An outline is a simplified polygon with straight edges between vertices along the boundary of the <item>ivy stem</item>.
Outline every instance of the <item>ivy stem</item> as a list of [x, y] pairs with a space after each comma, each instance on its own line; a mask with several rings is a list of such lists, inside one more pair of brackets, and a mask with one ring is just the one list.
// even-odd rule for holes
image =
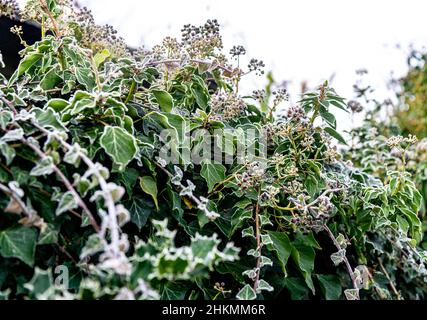
[[[57, 175], [63, 183], [67, 189], [71, 192], [78, 205], [82, 208], [89, 218], [91, 224], [96, 231], [99, 232], [100, 228], [89, 209], [88, 208], [77, 192], [74, 188], [71, 183], [65, 176], [59, 168], [53, 163], [53, 170]], [[42, 159], [46, 158], [48, 156], [36, 146], [28, 141], [28, 140], [22, 137], [21, 141], [30, 148]]]
[[[354, 274], [353, 270], [346, 256], [345, 257], [344, 255], [343, 260], [346, 266], [347, 271], [350, 277], [352, 282], [353, 288], [357, 290], [359, 289], [356, 282], [356, 278]], [[338, 250], [342, 250], [342, 249], [341, 245], [340, 245], [332, 232], [329, 227], [325, 224], [323, 225], [323, 229], [327, 232], [329, 237], [333, 242], [335, 246]]]
[[[260, 208], [259, 203], [258, 201], [255, 207], [255, 228], [256, 228], [255, 232], [258, 255], [256, 262], [256, 276], [254, 280], [254, 283], [253, 288], [256, 294], [257, 290], [260, 276], [261, 252], [262, 248], [260, 234], [260, 221], [259, 214]], [[258, 193], [260, 194], [260, 190]]]
[[[164, 60], [152, 61], [147, 63], [147, 65], [152, 66], [158, 65], [161, 64], [167, 64], [180, 63], [183, 61], [180, 59], [166, 59]], [[190, 62], [195, 63], [206, 64], [210, 64], [214, 63], [212, 61], [197, 59], [191, 59]], [[218, 65], [217, 68], [219, 68], [227, 72], [232, 73], [234, 71], [224, 66]]]
[[39, 2], [45, 12], [49, 17], [50, 21], [51, 20], [55, 34], [57, 38], [60, 38], [61, 36], [58, 26], [55, 19], [52, 15], [52, 14], [49, 9], [45, 1], [46, 0], [39, 0]]
[[384, 274], [389, 282], [391, 288], [393, 292], [396, 296], [398, 300], [400, 300], [402, 299], [400, 294], [397, 290], [394, 284], [387, 271], [383, 265], [381, 260], [378, 256], [377, 258], [378, 262], [381, 270]]

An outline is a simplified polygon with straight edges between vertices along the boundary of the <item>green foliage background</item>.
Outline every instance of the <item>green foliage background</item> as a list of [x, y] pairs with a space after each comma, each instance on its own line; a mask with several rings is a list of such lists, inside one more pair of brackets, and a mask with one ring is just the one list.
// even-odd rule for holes
[[[233, 48], [231, 61], [224, 54], [216, 20], [199, 27], [185, 26], [181, 40], [167, 38], [151, 52], [128, 50], [120, 38], [111, 35], [109, 27], [100, 27], [91, 22], [88, 11], [70, 10], [67, 1], [32, 0], [21, 13], [12, 12], [10, 1], [1, 1], [2, 14], [13, 14], [40, 23], [43, 33], [40, 41], [24, 49], [19, 67], [9, 79], [0, 78], [0, 283], [1, 297], [12, 299], [383, 299], [423, 299], [426, 291], [426, 254], [421, 247], [423, 242], [421, 181], [425, 175], [425, 149], [412, 136], [392, 138], [381, 132], [372, 132], [374, 117], [367, 119], [364, 127], [354, 131], [352, 144], [336, 131], [335, 109], [348, 110], [346, 101], [324, 82], [316, 91], [305, 93], [298, 105], [282, 111], [278, 107], [286, 98], [285, 91], [271, 85], [249, 97], [239, 96], [239, 80], [248, 72], [263, 74], [263, 62], [251, 59], [246, 72], [238, 67], [244, 53], [240, 47]], [[214, 145], [229, 156], [233, 156], [238, 141], [250, 130], [257, 133], [251, 142], [256, 150], [266, 149], [265, 156], [228, 164], [206, 161], [197, 165], [179, 157], [179, 165], [166, 164], [160, 156], [161, 132], [167, 128], [172, 135], [174, 151], [188, 147], [188, 134], [203, 128], [205, 134], [191, 141], [191, 150], [197, 150], [221, 132], [233, 131], [231, 150]], [[69, 274], [67, 287], [53, 279], [57, 266], [66, 266]]]

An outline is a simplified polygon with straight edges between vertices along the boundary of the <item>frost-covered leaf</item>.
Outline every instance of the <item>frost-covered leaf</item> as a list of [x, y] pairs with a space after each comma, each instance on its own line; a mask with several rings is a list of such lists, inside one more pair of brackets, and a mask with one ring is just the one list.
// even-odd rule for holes
[[119, 127], [106, 126], [100, 140], [101, 145], [107, 154], [111, 156], [115, 163], [123, 170], [131, 160], [136, 156], [138, 149], [135, 138], [125, 130]]
[[54, 165], [53, 158], [50, 156], [46, 156], [37, 162], [35, 167], [31, 170], [30, 175], [35, 176], [49, 175], [50, 174], [54, 171]]
[[80, 255], [80, 259], [84, 259], [87, 257], [102, 251], [104, 246], [102, 241], [98, 234], [94, 234], [90, 235], [85, 245], [81, 251]]
[[236, 298], [239, 300], [255, 300], [257, 296], [255, 292], [251, 286], [247, 284], [237, 293]]
[[357, 289], [346, 289], [344, 292], [345, 296], [347, 300], [359, 300], [359, 290]]
[[6, 165], [10, 165], [15, 157], [16, 155], [15, 149], [7, 144], [1, 141], [0, 142], [0, 154], [2, 154], [6, 161]]
[[261, 278], [258, 282], [257, 289], [257, 293], [261, 293], [261, 291], [266, 291], [270, 292], [274, 291], [274, 289], [269, 283], [262, 279]]
[[264, 235], [261, 235], [261, 243], [264, 245], [269, 245], [273, 244], [273, 242], [271, 238], [268, 234]]
[[13, 115], [11, 111], [5, 110], [0, 110], [0, 128], [3, 130], [5, 130], [8, 124], [12, 121], [13, 117]]
[[77, 201], [71, 191], [66, 191], [62, 196], [59, 202], [58, 206], [56, 210], [56, 215], [58, 216], [67, 211], [75, 209], [78, 207]]
[[346, 250], [344, 249], [339, 250], [339, 251], [332, 254], [330, 255], [331, 259], [336, 266], [343, 262], [346, 254]]
[[243, 239], [245, 237], [251, 237], [255, 238], [254, 230], [252, 226], [251, 226], [247, 228], [242, 230], [242, 235]]
[[172, 109], [174, 105], [172, 96], [167, 92], [162, 90], [154, 90], [150, 91], [152, 92], [156, 100], [159, 105], [161, 110], [164, 112], [170, 112]]
[[38, 243], [39, 245], [48, 244], [52, 244], [57, 243], [58, 239], [58, 232], [53, 225], [49, 224], [47, 224], [47, 225], [41, 232], [39, 236]]
[[5, 142], [10, 142], [17, 141], [21, 140], [24, 136], [24, 131], [20, 128], [16, 129], [14, 129], [6, 132], [0, 139], [0, 141]]

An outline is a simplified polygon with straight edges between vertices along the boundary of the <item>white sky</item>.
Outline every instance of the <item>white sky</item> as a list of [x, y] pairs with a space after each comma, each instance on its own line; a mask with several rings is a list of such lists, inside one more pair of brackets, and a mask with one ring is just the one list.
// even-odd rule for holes
[[[427, 44], [427, 0], [275, 0], [135, 0], [83, 0], [79, 2], [91, 8], [97, 22], [112, 24], [127, 41], [130, 45], [137, 46], [143, 44], [149, 48], [158, 43], [167, 35], [179, 36], [182, 25], [188, 23], [200, 25], [210, 18], [217, 18], [222, 26], [225, 48], [227, 53], [234, 43], [244, 45], [247, 51], [247, 56], [262, 59], [277, 81], [290, 80], [293, 85], [293, 101], [297, 101], [301, 81], [308, 81], [310, 86], [315, 86], [335, 74], [332, 84], [339, 94], [348, 98], [353, 96], [352, 86], [356, 78], [355, 69], [366, 68], [369, 72], [369, 81], [379, 90], [378, 94], [385, 96], [385, 84], [392, 71], [397, 75], [403, 74], [406, 69], [405, 57], [407, 50], [398, 50], [395, 44], [399, 44], [405, 49], [412, 43], [418, 48]], [[264, 78], [253, 78], [244, 83], [249, 92], [264, 85]]]

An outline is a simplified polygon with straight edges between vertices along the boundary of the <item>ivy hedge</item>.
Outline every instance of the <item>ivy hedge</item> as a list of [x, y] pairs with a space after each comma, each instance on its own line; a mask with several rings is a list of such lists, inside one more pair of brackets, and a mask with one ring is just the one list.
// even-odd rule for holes
[[[286, 90], [272, 83], [248, 96], [239, 94], [240, 79], [250, 73], [263, 75], [264, 62], [251, 58], [244, 69], [245, 48], [235, 45], [228, 54], [224, 53], [218, 22], [211, 19], [201, 26], [184, 25], [181, 39], [167, 38], [151, 50], [130, 50], [110, 26], [97, 26], [87, 8], [75, 8], [66, 0], [29, 0], [22, 12], [12, 1], [1, 0], [0, 14], [40, 23], [43, 37], [33, 45], [24, 45], [19, 66], [12, 76], [0, 80], [0, 297], [12, 299], [293, 299], [420, 299], [426, 294], [426, 252], [420, 247], [423, 237], [420, 209], [423, 200], [406, 157], [410, 151], [425, 155], [425, 150], [414, 136], [385, 137], [375, 133], [368, 123], [354, 134], [352, 142], [336, 130], [335, 110], [340, 109], [350, 113], [356, 109], [325, 83], [312, 92], [305, 92], [298, 104], [289, 106]], [[23, 32], [17, 27], [10, 30], [20, 38]]]

